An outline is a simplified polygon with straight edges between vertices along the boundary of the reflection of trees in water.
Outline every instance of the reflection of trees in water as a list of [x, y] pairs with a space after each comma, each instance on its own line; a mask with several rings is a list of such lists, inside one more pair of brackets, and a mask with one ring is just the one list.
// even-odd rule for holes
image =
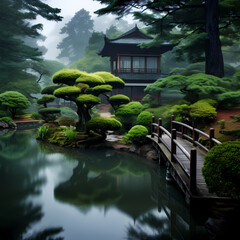
[[1, 239], [22, 239], [22, 234], [27, 231], [31, 224], [40, 220], [43, 216], [41, 206], [31, 202], [29, 197], [39, 195], [41, 186], [45, 183], [45, 178], [39, 175], [39, 172], [43, 165], [47, 165], [45, 159], [40, 159], [36, 144], [35, 137], [31, 131], [16, 131], [0, 137], [0, 145], [5, 147], [0, 151], [0, 187], [1, 191], [0, 206], [0, 233]]
[[132, 239], [139, 240], [154, 240], [159, 239], [164, 240], [168, 240], [172, 239], [171, 234], [170, 226], [169, 222], [167, 218], [162, 218], [158, 217], [151, 213], [148, 213], [148, 214], [141, 216], [134, 225], [130, 225], [127, 230], [128, 238], [129, 239], [134, 240]]
[[49, 240], [47, 239], [56, 240], [62, 240], [65, 238], [59, 237], [54, 237], [54, 235], [56, 235], [62, 232], [63, 230], [63, 228], [61, 227], [56, 227], [54, 228], [48, 228], [34, 234], [30, 237], [24, 238], [24, 240]]
[[77, 167], [73, 170], [73, 174], [69, 180], [58, 185], [55, 189], [55, 196], [58, 200], [72, 204], [85, 211], [94, 205], [102, 206], [106, 207], [114, 204], [117, 208], [135, 219], [143, 213], [153, 208], [155, 204], [151, 199], [149, 190], [150, 180], [147, 167], [141, 160], [135, 156], [129, 155], [125, 153], [121, 154], [115, 151], [107, 149], [93, 149], [89, 150], [82, 150], [81, 153], [82, 154]]

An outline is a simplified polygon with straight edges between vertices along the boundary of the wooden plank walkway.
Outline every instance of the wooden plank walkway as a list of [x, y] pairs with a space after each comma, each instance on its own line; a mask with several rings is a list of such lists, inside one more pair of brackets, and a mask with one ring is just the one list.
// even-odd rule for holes
[[[174, 116], [171, 120], [172, 124], [171, 134], [163, 127], [161, 125], [161, 119], [158, 120], [158, 124], [154, 123], [154, 116], [152, 120], [151, 130], [151, 134], [147, 137], [152, 140], [154, 146], [159, 151], [160, 161], [161, 157], [166, 161], [170, 167], [170, 171], [172, 176], [183, 191], [189, 199], [224, 199], [218, 197], [213, 193], [209, 193], [205, 180], [202, 174], [202, 169], [204, 161], [204, 156], [208, 149], [200, 144], [198, 141], [199, 134], [201, 134], [209, 139], [210, 144], [210, 148], [215, 144], [222, 144], [214, 138], [214, 131], [212, 128], [209, 135], [206, 134], [197, 129], [185, 124], [178, 122], [174, 121]], [[180, 127], [180, 132], [176, 132], [175, 126]], [[186, 129], [191, 131], [191, 133], [186, 134]]]

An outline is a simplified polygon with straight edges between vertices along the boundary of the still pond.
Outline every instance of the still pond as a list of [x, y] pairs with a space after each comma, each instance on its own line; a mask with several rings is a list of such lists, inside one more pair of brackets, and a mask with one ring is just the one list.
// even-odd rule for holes
[[183, 195], [175, 184], [166, 181], [166, 167], [161, 168], [155, 163], [151, 163], [135, 155], [106, 148], [93, 148], [74, 150], [43, 143], [36, 140], [35, 130], [0, 132], [0, 184], [1, 188], [0, 207], [0, 239], [48, 239], [87, 240], [150, 239], [209, 239], [205, 226], [206, 217], [191, 215]]

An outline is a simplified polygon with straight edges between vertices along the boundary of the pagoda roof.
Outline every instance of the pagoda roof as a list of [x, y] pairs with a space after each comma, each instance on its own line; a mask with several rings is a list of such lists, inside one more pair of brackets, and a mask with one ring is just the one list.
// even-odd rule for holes
[[152, 37], [144, 33], [140, 30], [138, 29], [137, 24], [135, 27], [127, 32], [116, 38], [110, 39], [106, 37], [105, 38], [105, 43], [103, 48], [98, 54], [104, 57], [108, 56], [109, 57], [114, 57], [118, 55], [119, 54], [130, 54], [128, 55], [134, 54], [155, 55], [159, 55], [164, 53], [170, 50], [175, 46], [174, 44], [164, 43], [159, 46], [160, 47], [141, 48], [139, 45], [143, 43], [148, 43], [152, 41], [153, 39]]

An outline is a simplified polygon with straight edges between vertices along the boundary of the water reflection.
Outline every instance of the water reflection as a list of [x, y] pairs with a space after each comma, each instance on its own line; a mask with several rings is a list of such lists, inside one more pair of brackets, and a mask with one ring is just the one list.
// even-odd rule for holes
[[110, 149], [96, 148], [75, 150], [63, 148], [37, 141], [32, 131], [17, 131], [0, 137], [0, 144], [2, 148], [0, 152], [0, 183], [1, 191], [0, 204], [1, 208], [0, 215], [0, 233], [1, 239], [64, 239], [121, 239], [206, 239], [206, 232], [203, 226], [203, 219], [197, 220], [189, 213], [182, 194], [173, 183], [166, 183], [165, 169], [160, 169], [155, 165], [148, 163], [143, 159], [130, 154], [114, 151]]

